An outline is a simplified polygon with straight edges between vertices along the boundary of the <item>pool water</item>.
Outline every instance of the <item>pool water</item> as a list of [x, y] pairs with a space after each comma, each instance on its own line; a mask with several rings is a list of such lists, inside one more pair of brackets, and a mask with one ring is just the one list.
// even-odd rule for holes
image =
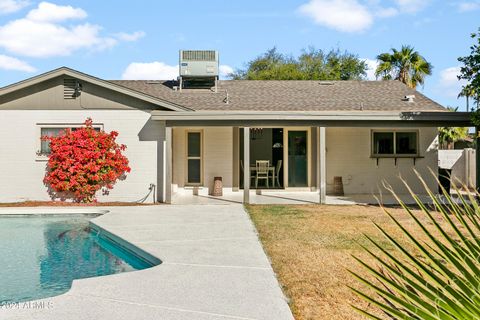
[[100, 236], [89, 228], [89, 220], [94, 216], [76, 215], [70, 215], [14, 216], [0, 216], [0, 303], [17, 302], [49, 297], [61, 294], [69, 290], [74, 279], [98, 276], [143, 269], [152, 265]]

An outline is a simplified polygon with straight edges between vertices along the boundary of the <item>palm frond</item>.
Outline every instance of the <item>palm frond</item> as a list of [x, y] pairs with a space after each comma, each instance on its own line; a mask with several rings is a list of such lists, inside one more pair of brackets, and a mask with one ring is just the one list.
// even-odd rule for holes
[[411, 46], [403, 45], [400, 50], [393, 48], [391, 49], [392, 53], [382, 53], [377, 56], [377, 59], [379, 63], [375, 73], [377, 77], [381, 77], [385, 80], [395, 79], [401, 81], [411, 88], [415, 89], [418, 84], [423, 85], [426, 76], [431, 75], [433, 66]]

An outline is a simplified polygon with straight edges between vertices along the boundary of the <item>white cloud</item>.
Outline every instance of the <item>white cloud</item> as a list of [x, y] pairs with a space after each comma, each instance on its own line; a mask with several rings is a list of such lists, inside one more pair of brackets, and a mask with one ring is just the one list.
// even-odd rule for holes
[[64, 26], [57, 24], [46, 22], [40, 22], [27, 19], [19, 19], [8, 23], [0, 28], [0, 46], [4, 48], [8, 51], [19, 55], [39, 58], [70, 55], [75, 51], [84, 48], [100, 50], [112, 47], [118, 42], [114, 39], [99, 36], [100, 28], [98, 25], [92, 25], [87, 23], [74, 26]]
[[300, 6], [298, 10], [302, 14], [313, 19], [316, 24], [322, 25], [343, 32], [359, 32], [364, 31], [372, 25], [373, 21], [373, 17], [367, 7], [361, 4], [356, 0], [310, 0], [309, 2]]
[[[163, 80], [176, 79], [179, 74], [179, 65], [173, 66], [157, 61], [144, 63], [138, 62], [130, 63], [124, 71], [122, 75], [122, 80]], [[219, 65], [219, 74], [220, 78], [226, 78], [230, 73], [235, 72], [233, 68], [227, 65]]]
[[395, 0], [396, 3], [400, 10], [401, 11], [407, 13], [414, 13], [418, 12], [422, 10], [429, 5], [430, 0]]
[[95, 51], [108, 49], [118, 44], [119, 41], [133, 41], [145, 35], [142, 31], [138, 31], [131, 34], [127, 33], [118, 33], [117, 36], [103, 36], [101, 33], [103, 27], [86, 22], [76, 23], [71, 21], [85, 19], [88, 15], [83, 9], [70, 6], [66, 6], [58, 5], [47, 2], [41, 2], [37, 7], [29, 11], [24, 18], [17, 19], [0, 26], [0, 47], [11, 53], [22, 56], [41, 58], [61, 56], [68, 56], [79, 50], [84, 49]]
[[221, 78], [225, 78], [229, 76], [230, 74], [234, 72], [234, 70], [231, 66], [225, 65], [220, 65], [219, 68], [219, 75]]
[[0, 69], [18, 71], [31, 72], [35, 72], [36, 70], [35, 68], [27, 63], [16, 58], [3, 55], [0, 54]]
[[129, 64], [125, 70], [122, 75], [122, 79], [127, 80], [163, 80], [176, 79], [179, 74], [179, 66], [173, 66], [166, 64], [162, 62], [154, 61], [155, 62], [146, 63], [134, 62]]
[[472, 11], [480, 9], [480, 1], [471, 1], [469, 2], [462, 2], [458, 3], [458, 10], [461, 12], [465, 12]]
[[446, 97], [452, 98], [456, 98], [461, 90], [462, 86], [466, 84], [466, 80], [458, 80], [457, 76], [460, 74], [460, 67], [451, 67], [441, 70], [440, 75], [439, 81], [437, 87], [439, 92]]
[[62, 6], [47, 2], [41, 2], [36, 9], [31, 10], [27, 15], [26, 19], [33, 21], [42, 22], [59, 22], [72, 19], [83, 19], [87, 17], [87, 13], [83, 9], [79, 8], [75, 8], [71, 6]]
[[[361, 32], [370, 28], [376, 18], [389, 18], [397, 16], [400, 14], [414, 14], [424, 9], [430, 4], [431, 0], [395, 0], [387, 7], [382, 6], [381, 0], [309, 0], [298, 8], [299, 13], [312, 19], [317, 24], [343, 32]], [[469, 0], [472, 1], [480, 1], [480, 0]]]
[[0, 15], [3, 14], [7, 14], [15, 12], [20, 10], [25, 7], [29, 5], [29, 1], [23, 0], [0, 0]]
[[398, 9], [391, 7], [387, 7], [389, 8], [380, 8], [375, 11], [375, 16], [382, 18], [386, 18], [393, 17], [399, 14], [399, 13]]
[[136, 41], [141, 38], [142, 38], [146, 35], [145, 32], [141, 31], [137, 31], [132, 33], [127, 33], [123, 32], [115, 34], [115, 36], [119, 39], [123, 41], [131, 42]]
[[366, 80], [376, 80], [375, 73], [375, 71], [378, 65], [378, 61], [376, 60], [368, 59], [368, 58], [366, 59], [361, 59], [364, 60], [366, 63], [368, 68], [366, 72], [367, 73]]

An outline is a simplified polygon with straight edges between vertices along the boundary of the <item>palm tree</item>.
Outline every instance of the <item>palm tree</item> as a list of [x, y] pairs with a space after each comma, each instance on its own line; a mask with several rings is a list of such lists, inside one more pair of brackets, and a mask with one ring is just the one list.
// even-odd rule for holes
[[468, 136], [468, 128], [464, 127], [440, 127], [439, 130], [439, 143], [441, 147], [441, 149], [453, 149], [454, 143], [459, 140], [464, 139]]
[[[468, 127], [439, 127], [439, 136], [438, 134], [439, 144], [441, 149], [453, 149], [454, 143], [467, 137], [468, 137]], [[459, 107], [447, 107], [448, 110], [452, 112], [457, 112]]]
[[379, 63], [374, 75], [378, 78], [380, 77], [384, 80], [392, 80], [390, 79], [398, 80], [405, 84], [409, 87], [415, 89], [418, 84], [423, 85], [425, 76], [431, 75], [433, 66], [422, 56], [411, 46], [403, 45], [400, 50], [392, 49], [392, 53], [382, 53], [376, 57]]
[[[469, 105], [469, 98], [471, 97], [475, 97], [475, 90], [474, 88], [467, 85], [467, 86], [462, 87], [462, 89], [460, 93], [458, 94], [457, 98], [464, 97], [466, 98], [466, 111], [468, 112], [470, 108]], [[479, 106], [478, 98], [477, 101], [477, 110]], [[473, 106], [472, 109], [473, 111]]]

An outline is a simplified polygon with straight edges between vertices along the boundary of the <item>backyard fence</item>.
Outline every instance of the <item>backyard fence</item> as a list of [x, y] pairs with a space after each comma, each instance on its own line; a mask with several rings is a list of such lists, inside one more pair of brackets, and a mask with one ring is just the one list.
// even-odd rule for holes
[[475, 162], [475, 150], [471, 148], [464, 148], [466, 149], [454, 150], [438, 150], [438, 164], [439, 168], [444, 169], [451, 169], [451, 180], [454, 185], [458, 187], [466, 186], [473, 189], [475, 188], [476, 175]]

